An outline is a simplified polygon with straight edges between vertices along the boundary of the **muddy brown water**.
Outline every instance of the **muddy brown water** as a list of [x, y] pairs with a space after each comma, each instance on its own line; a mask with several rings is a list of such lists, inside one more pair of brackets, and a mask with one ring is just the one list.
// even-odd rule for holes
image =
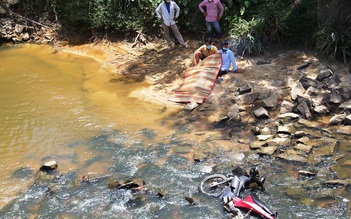
[[[235, 165], [259, 165], [267, 178], [266, 191], [258, 194], [263, 201], [280, 213], [280, 218], [344, 218], [347, 211], [347, 204], [346, 200], [336, 202], [333, 198], [318, 200], [308, 196], [298, 199], [287, 196], [284, 191], [290, 187], [298, 187], [299, 182], [294, 175], [299, 168], [286, 163], [272, 160], [266, 157], [260, 157], [249, 151], [242, 149], [230, 150], [225, 146], [221, 147], [197, 135], [189, 135], [195, 127], [179, 121], [179, 108], [170, 108], [129, 97], [130, 92], [148, 86], [144, 83], [124, 83], [116, 81], [112, 83], [106, 77], [110, 72], [92, 59], [58, 51], [50, 46], [24, 45], [4, 47], [0, 49], [0, 190], [0, 218], [197, 218], [228, 218], [217, 199], [199, 194], [197, 188], [204, 175], [200, 174], [202, 167], [217, 164], [216, 172], [230, 172], [230, 168]], [[105, 187], [110, 177], [122, 178], [141, 176], [150, 187], [166, 189], [166, 198], [159, 198], [151, 188], [147, 194], [136, 194], [123, 190], [110, 190]], [[35, 174], [42, 163], [53, 159], [58, 161], [60, 177], [55, 181], [36, 183]], [[188, 149], [193, 145], [213, 151], [212, 158], [200, 163], [194, 163]], [[89, 175], [93, 180], [88, 184], [75, 184], [78, 175]], [[351, 159], [346, 141], [338, 150], [345, 154], [347, 159]], [[191, 205], [183, 199], [187, 196], [193, 196], [197, 204]], [[341, 193], [344, 199], [351, 199], [350, 193]], [[48, 193], [48, 187], [53, 188], [52, 192]], [[184, 150], [178, 150], [181, 144]], [[349, 169], [344, 170], [350, 175]]]

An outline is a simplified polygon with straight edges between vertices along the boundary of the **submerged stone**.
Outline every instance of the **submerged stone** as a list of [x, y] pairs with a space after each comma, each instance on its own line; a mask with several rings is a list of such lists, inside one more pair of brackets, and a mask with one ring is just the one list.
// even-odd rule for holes
[[289, 150], [288, 150], [281, 154], [278, 154], [276, 157], [284, 160], [297, 162], [306, 163], [308, 162], [307, 158], [303, 156], [299, 153], [292, 149], [291, 149]]
[[195, 151], [194, 152], [194, 156], [193, 154], [194, 161], [199, 162], [203, 161], [206, 157], [206, 154], [201, 151], [197, 150]]
[[306, 196], [306, 190], [305, 190], [301, 188], [288, 188], [285, 192], [287, 195], [293, 198], [302, 198]]
[[191, 152], [192, 148], [193, 147], [187, 146], [176, 146], [172, 148], [175, 153], [182, 154], [186, 154], [190, 152]]
[[12, 176], [17, 179], [23, 179], [28, 178], [33, 175], [33, 170], [27, 167], [22, 167], [13, 172]]
[[351, 184], [351, 179], [347, 179], [343, 180], [339, 179], [334, 179], [336, 180], [328, 180], [323, 182], [324, 185], [337, 186], [337, 185], [342, 186], [350, 186]]
[[307, 127], [312, 128], [317, 128], [321, 127], [321, 124], [319, 122], [311, 121], [301, 118], [298, 120], [298, 124], [301, 124]]

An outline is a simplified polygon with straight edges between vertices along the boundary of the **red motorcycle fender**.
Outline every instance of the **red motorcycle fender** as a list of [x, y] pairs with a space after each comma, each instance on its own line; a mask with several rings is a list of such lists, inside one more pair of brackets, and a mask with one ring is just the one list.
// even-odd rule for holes
[[263, 216], [268, 219], [274, 219], [274, 217], [268, 213], [260, 206], [254, 202], [251, 196], [252, 195], [248, 195], [245, 199], [241, 199], [237, 197], [234, 197], [232, 200], [234, 204], [235, 207], [242, 208], [246, 209], [251, 210]]

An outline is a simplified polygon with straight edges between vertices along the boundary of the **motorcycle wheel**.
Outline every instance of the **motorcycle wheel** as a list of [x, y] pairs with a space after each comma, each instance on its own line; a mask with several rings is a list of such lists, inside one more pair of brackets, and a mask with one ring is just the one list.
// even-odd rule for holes
[[225, 175], [219, 174], [214, 174], [204, 178], [201, 182], [199, 187], [200, 191], [201, 192], [207, 195], [213, 196], [217, 196], [221, 195], [224, 190], [228, 185], [227, 178]]

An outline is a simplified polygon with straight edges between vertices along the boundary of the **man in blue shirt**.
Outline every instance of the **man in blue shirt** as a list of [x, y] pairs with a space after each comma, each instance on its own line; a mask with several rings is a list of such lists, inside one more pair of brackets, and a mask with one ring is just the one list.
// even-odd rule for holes
[[222, 54], [222, 63], [220, 71], [218, 75], [218, 76], [222, 76], [224, 74], [228, 73], [230, 66], [231, 63], [232, 65], [232, 72], [235, 72], [237, 69], [237, 67], [235, 59], [234, 54], [228, 47], [229, 43], [228, 41], [225, 41], [221, 43], [222, 49], [218, 52]]

